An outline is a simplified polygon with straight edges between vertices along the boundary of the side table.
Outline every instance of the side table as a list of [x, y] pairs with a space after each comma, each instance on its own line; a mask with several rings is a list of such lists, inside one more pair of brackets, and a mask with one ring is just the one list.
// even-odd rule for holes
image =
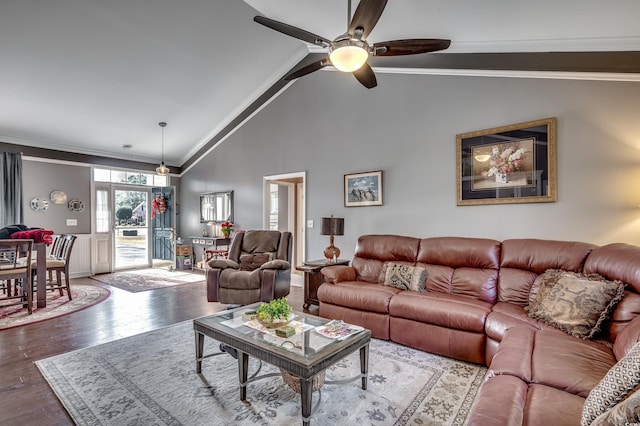
[[334, 262], [329, 263], [325, 258], [320, 260], [307, 261], [302, 265], [297, 266], [296, 270], [304, 272], [304, 301], [303, 308], [308, 309], [311, 304], [319, 305], [319, 301], [317, 297], [317, 291], [322, 282], [321, 269], [327, 266], [342, 265], [349, 265], [349, 260], [343, 259], [338, 259]]

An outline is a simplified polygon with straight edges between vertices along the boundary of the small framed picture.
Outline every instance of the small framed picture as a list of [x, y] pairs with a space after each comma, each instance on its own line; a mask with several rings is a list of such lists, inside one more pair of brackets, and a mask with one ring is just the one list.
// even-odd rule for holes
[[556, 191], [556, 118], [538, 120], [471, 132], [457, 135], [456, 163], [457, 175], [457, 205], [476, 205], [522, 203], [555, 202], [557, 198]]
[[381, 206], [383, 202], [382, 171], [371, 171], [369, 172], [346, 174], [344, 176], [344, 203], [345, 207], [371, 206]]

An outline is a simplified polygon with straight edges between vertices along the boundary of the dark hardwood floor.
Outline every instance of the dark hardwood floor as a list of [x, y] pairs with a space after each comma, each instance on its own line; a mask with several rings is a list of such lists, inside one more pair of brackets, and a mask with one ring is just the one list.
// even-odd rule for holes
[[[214, 313], [226, 309], [226, 305], [207, 302], [205, 284], [202, 282], [136, 293], [127, 292], [87, 278], [72, 279], [71, 285], [78, 283], [103, 286], [111, 291], [111, 297], [99, 304], [71, 314], [38, 323], [0, 331], [0, 425], [73, 425], [71, 419], [35, 365], [34, 361], [75, 350], [93, 346]], [[303, 288], [292, 286], [288, 301], [299, 311], [303, 310]], [[311, 307], [310, 313], [317, 313], [317, 307]]]

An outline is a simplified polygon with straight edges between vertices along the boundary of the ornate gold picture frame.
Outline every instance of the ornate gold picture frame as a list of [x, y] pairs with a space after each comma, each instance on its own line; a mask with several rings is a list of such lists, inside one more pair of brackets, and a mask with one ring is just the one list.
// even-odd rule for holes
[[456, 139], [457, 206], [472, 205], [553, 202], [557, 202], [556, 183], [556, 117], [459, 134]]

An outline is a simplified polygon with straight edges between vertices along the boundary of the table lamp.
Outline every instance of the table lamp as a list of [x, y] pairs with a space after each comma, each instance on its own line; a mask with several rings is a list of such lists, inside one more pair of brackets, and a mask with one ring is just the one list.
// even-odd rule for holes
[[340, 254], [340, 249], [334, 246], [334, 235], [344, 235], [344, 218], [336, 218], [332, 216], [329, 218], [323, 217], [321, 227], [321, 235], [330, 235], [330, 244], [324, 251], [324, 255], [328, 260], [329, 263], [334, 260], [339, 258]]

